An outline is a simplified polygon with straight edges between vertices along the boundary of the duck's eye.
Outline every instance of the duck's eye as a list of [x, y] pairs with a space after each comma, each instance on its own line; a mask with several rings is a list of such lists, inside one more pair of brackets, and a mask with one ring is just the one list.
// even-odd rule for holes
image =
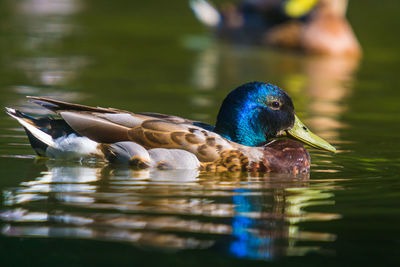
[[280, 108], [281, 107], [281, 103], [278, 101], [274, 101], [270, 103], [270, 106], [271, 108], [276, 110]]

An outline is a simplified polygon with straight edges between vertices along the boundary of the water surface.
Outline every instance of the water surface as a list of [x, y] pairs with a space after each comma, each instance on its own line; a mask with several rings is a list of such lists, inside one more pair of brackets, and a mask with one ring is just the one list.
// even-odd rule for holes
[[148, 1], [140, 4], [133, 1], [23, 0], [0, 2], [0, 80], [1, 106], [11, 106], [31, 113], [44, 114], [42, 110], [26, 101], [24, 95], [43, 95], [90, 105], [111, 106], [134, 111], [162, 112], [213, 123], [221, 101], [230, 90], [245, 82], [255, 80], [270, 81], [284, 88], [291, 95], [298, 114], [314, 131], [334, 144], [340, 152], [334, 155], [311, 149], [312, 166], [310, 175], [297, 177], [275, 174], [217, 174], [194, 171], [138, 171], [113, 167], [98, 163], [64, 162], [36, 159], [20, 126], [4, 113], [0, 113], [0, 185], [1, 189], [0, 258], [4, 264], [86, 264], [231, 265], [252, 264], [275, 265], [394, 265], [399, 258], [400, 240], [399, 178], [400, 158], [398, 67], [399, 61], [396, 11], [397, 1], [351, 1], [349, 9], [350, 19], [364, 48], [363, 60], [315, 57], [256, 47], [240, 47], [215, 41], [193, 17], [185, 2]]

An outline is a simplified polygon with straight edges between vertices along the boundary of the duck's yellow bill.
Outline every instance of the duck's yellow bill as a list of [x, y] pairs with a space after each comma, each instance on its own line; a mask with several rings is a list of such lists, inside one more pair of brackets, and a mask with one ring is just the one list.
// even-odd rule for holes
[[295, 122], [293, 128], [287, 131], [287, 134], [292, 137], [301, 141], [313, 147], [320, 149], [326, 150], [332, 152], [336, 152], [336, 149], [326, 141], [321, 138], [313, 133], [301, 122], [299, 118], [295, 115]]

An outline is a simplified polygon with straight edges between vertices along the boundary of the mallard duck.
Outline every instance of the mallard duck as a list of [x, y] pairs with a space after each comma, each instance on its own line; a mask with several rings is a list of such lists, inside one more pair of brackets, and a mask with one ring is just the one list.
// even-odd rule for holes
[[309, 172], [310, 158], [305, 149], [297, 140], [317, 148], [335, 152], [335, 148], [325, 141], [311, 132], [296, 116], [291, 98], [280, 88], [272, 84], [260, 82], [251, 82], [242, 85], [230, 92], [223, 102], [218, 114], [215, 127], [204, 123], [175, 116], [155, 113], [136, 113], [110, 108], [93, 107], [69, 103], [43, 97], [27, 97], [33, 102], [57, 114], [59, 118], [51, 117], [35, 118], [12, 108], [7, 108], [7, 113], [20, 122], [25, 129], [32, 147], [39, 156], [55, 158], [75, 158], [97, 157], [113, 163], [128, 164], [138, 168], [158, 167], [164, 169], [186, 169], [197, 168], [210, 171], [261, 171], [293, 173]]
[[225, 4], [219, 11], [208, 2], [204, 0], [191, 0], [190, 5], [197, 18], [206, 25], [213, 28], [219, 37], [241, 43], [248, 43], [265, 44], [285, 48], [300, 50], [310, 53], [316, 54], [357, 56], [361, 56], [361, 47], [352, 29], [345, 16], [347, 5], [347, 0], [242, 0], [239, 5]]

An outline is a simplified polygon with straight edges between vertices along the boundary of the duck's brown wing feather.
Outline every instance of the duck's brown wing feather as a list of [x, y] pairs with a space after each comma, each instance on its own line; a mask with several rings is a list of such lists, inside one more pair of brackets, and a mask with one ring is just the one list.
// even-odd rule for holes
[[75, 111], [88, 111], [102, 113], [119, 113], [123, 112], [127, 113], [126, 111], [110, 108], [94, 107], [83, 105], [65, 102], [44, 97], [27, 96], [30, 100], [30, 101], [34, 103], [42, 106], [56, 113], [60, 111], [64, 111], [68, 110]]
[[178, 116], [165, 114], [150, 112], [138, 112], [140, 113], [135, 113], [137, 114], [151, 117], [155, 118], [172, 122], [179, 124], [193, 124], [197, 122], [198, 121], [195, 121], [183, 118]]
[[[43, 97], [27, 96], [32, 102], [42, 106], [58, 114], [59, 112], [64, 111], [86, 111], [100, 113], [110, 113], [114, 114], [123, 113], [131, 114], [133, 113], [128, 111], [112, 108], [94, 107], [66, 102]], [[141, 115], [152, 118], [159, 119], [171, 122], [178, 124], [191, 124], [193, 125], [200, 124], [211, 127], [213, 126], [206, 124], [196, 121], [187, 119], [177, 116], [151, 112], [139, 112], [135, 115]]]
[[[128, 133], [129, 128], [121, 124], [115, 123], [112, 121], [105, 119], [101, 117], [102, 113], [87, 112], [67, 111], [60, 111], [59, 114], [67, 123], [74, 130], [81, 135], [89, 138], [97, 142], [102, 143], [112, 143], [122, 141], [130, 141]], [[112, 115], [118, 115], [117, 113]]]

